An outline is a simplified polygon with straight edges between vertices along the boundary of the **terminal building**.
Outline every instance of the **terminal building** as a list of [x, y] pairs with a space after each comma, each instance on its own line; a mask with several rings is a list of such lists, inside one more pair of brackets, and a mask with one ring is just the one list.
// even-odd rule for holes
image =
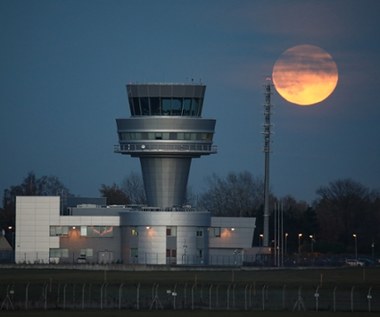
[[181, 265], [240, 265], [254, 260], [250, 257], [256, 218], [214, 217], [206, 210], [197, 210], [186, 204], [186, 191], [191, 162], [193, 158], [216, 153], [217, 149], [213, 142], [215, 127], [215, 120], [202, 118], [203, 104], [206, 86], [201, 84], [128, 84], [127, 89], [131, 116], [126, 119], [116, 119], [119, 143], [113, 151], [140, 159], [147, 204], [143, 206], [107, 206], [106, 199], [70, 199], [63, 208], [59, 197], [16, 197], [16, 234], [15, 257], [16, 263], [112, 263], [135, 264]]

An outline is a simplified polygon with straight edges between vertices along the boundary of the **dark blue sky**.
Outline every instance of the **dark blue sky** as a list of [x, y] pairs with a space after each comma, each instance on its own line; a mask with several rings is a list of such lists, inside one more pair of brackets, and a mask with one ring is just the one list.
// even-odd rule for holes
[[0, 190], [19, 183], [32, 169], [38, 176], [55, 175], [76, 195], [97, 196], [101, 184], [119, 183], [132, 171], [141, 172], [138, 159], [113, 153], [113, 145], [117, 143], [115, 118], [130, 117], [125, 86], [128, 82], [185, 82], [192, 78], [207, 85], [203, 116], [217, 119], [215, 141], [219, 154], [193, 160], [189, 181], [194, 193], [207, 189], [206, 178], [213, 173], [223, 176], [230, 172], [248, 171], [257, 176], [263, 176], [262, 130], [263, 116], [263, 85], [276, 60], [286, 49], [299, 44], [318, 45], [331, 54], [338, 66], [339, 78], [337, 89], [328, 99], [313, 107], [303, 108], [288, 103], [277, 94], [273, 95], [274, 113], [274, 132], [271, 162], [271, 188], [277, 196], [289, 195], [310, 202], [316, 197], [315, 191], [320, 186], [341, 178], [351, 178], [373, 189], [380, 189], [380, 123], [379, 90], [380, 78], [379, 1], [301, 1], [297, 1], [149, 0], [118, 1], [114, 0], [0, 0], [0, 143], [1, 147]]

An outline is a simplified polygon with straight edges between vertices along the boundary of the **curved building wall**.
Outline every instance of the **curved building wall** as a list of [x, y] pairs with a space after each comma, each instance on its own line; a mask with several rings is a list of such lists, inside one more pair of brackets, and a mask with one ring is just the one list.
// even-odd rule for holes
[[122, 235], [122, 252], [124, 255], [124, 263], [157, 264], [207, 264], [208, 258], [208, 228], [211, 222], [211, 217], [209, 212], [162, 212], [132, 211], [119, 214], [122, 228], [123, 226]]
[[117, 119], [117, 123], [119, 139], [119, 145], [115, 151], [119, 153], [140, 157], [144, 184], [148, 205], [159, 207], [163, 209], [174, 206], [180, 206], [185, 203], [187, 184], [192, 158], [217, 152], [212, 143], [215, 126], [215, 120], [208, 119], [173, 117], [152, 116], [148, 117], [135, 117], [128, 119]]
[[146, 196], [150, 206], [158, 206], [165, 209], [166, 208], [174, 206], [181, 206], [184, 202], [186, 198], [186, 193], [187, 183], [191, 162], [191, 158], [181, 157], [182, 158], [159, 157], [141, 157], [140, 161], [143, 173], [143, 178]]

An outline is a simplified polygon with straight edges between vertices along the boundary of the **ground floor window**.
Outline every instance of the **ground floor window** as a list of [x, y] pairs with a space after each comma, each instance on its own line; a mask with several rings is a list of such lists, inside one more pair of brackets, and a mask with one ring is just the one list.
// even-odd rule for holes
[[80, 250], [80, 254], [81, 256], [92, 257], [93, 255], [93, 249], [89, 248], [85, 248], [87, 249], [82, 249]]
[[50, 248], [49, 251], [49, 257], [52, 258], [68, 258], [69, 256], [69, 251], [68, 249], [58, 248]]

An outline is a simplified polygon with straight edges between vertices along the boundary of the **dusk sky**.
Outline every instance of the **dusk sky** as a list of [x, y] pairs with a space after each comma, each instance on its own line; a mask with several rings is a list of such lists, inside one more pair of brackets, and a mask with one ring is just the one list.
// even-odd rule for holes
[[256, 176], [263, 176], [264, 164], [262, 128], [265, 78], [271, 75], [274, 64], [284, 51], [296, 45], [307, 44], [319, 46], [333, 57], [339, 72], [338, 86], [329, 98], [312, 107], [300, 107], [286, 101], [277, 92], [272, 96], [274, 132], [271, 159], [271, 189], [279, 198], [288, 194], [311, 203], [315, 198], [318, 187], [343, 178], [350, 178], [372, 189], [380, 190], [380, 1], [357, 0], [325, 1], [177, 0], [0, 0], [0, 140], [1, 150], [0, 173], [0, 192], [12, 185], [20, 184], [30, 170], [38, 176], [55, 175], [76, 195], [98, 197], [101, 184], [119, 183], [132, 171], [140, 173], [139, 159], [113, 153], [113, 146], [118, 143], [115, 119], [130, 117], [125, 85], [130, 82], [201, 82], [207, 85], [203, 117], [217, 119], [214, 142], [218, 147], [218, 154], [192, 160], [189, 183], [194, 193], [200, 193], [208, 188], [207, 177], [214, 173], [223, 177], [229, 172], [249, 171]]

